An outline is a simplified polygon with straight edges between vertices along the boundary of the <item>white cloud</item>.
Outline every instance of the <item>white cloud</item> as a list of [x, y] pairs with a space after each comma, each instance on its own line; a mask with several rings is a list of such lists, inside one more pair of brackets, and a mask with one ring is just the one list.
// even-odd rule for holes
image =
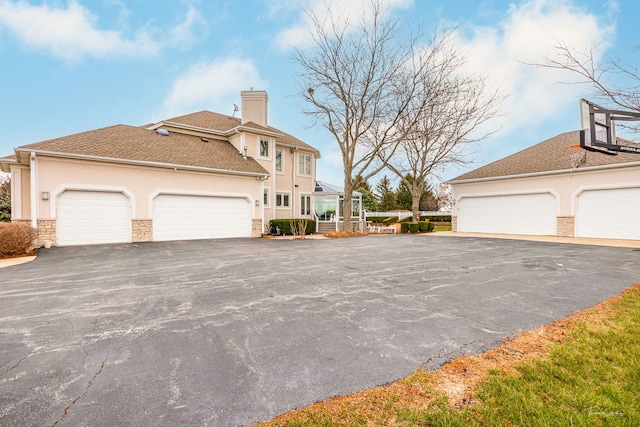
[[[300, 14], [295, 24], [279, 32], [275, 38], [275, 46], [283, 51], [295, 47], [302, 48], [307, 46], [312, 42], [309, 29], [310, 25], [308, 21], [307, 13], [317, 16], [322, 23], [330, 14], [332, 19], [338, 22], [345, 21], [356, 22], [360, 20], [363, 14], [363, 10], [368, 3], [368, 0], [307, 0], [303, 2], [292, 3], [290, 0], [281, 0], [271, 5], [271, 14], [275, 14], [274, 10], [280, 12], [284, 9], [288, 9], [292, 8], [294, 4], [299, 8]], [[394, 8], [408, 8], [413, 4], [413, 0], [382, 0], [386, 7], [387, 12], [391, 12]]]
[[247, 90], [253, 87], [257, 89], [266, 89], [266, 83], [260, 76], [257, 68], [251, 61], [237, 58], [224, 58], [209, 62], [201, 62], [192, 66], [174, 82], [172, 89], [163, 104], [163, 109], [159, 115], [162, 119], [203, 109], [222, 113], [233, 114], [233, 102], [238, 103], [239, 94], [241, 90]]
[[472, 30], [469, 37], [459, 33], [458, 44], [469, 60], [465, 70], [488, 76], [495, 87], [499, 85], [509, 96], [503, 107], [504, 116], [493, 123], [502, 127], [502, 134], [522, 127], [533, 126], [569, 108], [573, 108], [578, 122], [578, 98], [585, 93], [585, 87], [569, 84], [578, 80], [572, 73], [527, 65], [545, 63], [545, 58], [554, 56], [554, 47], [560, 43], [586, 53], [597, 45], [596, 55], [601, 55], [607, 46], [606, 40], [611, 40], [613, 28], [600, 21], [597, 15], [578, 8], [570, 0], [531, 0], [525, 3], [510, 6], [506, 19], [494, 27], [479, 27]]
[[[32, 5], [23, 1], [14, 2], [0, 0], [0, 28], [4, 27], [26, 46], [32, 49], [48, 51], [54, 55], [68, 61], [74, 62], [88, 56], [99, 58], [120, 56], [131, 57], [147, 57], [157, 54], [162, 46], [174, 43], [170, 38], [163, 40], [153, 36], [160, 32], [148, 27], [142, 27], [130, 38], [121, 31], [101, 29], [98, 26], [98, 17], [75, 0], [69, 0], [66, 7], [55, 4]], [[168, 32], [180, 42], [185, 43], [190, 42], [189, 29], [197, 20], [198, 16], [196, 10], [190, 7], [183, 22], [178, 24]], [[126, 19], [129, 12], [125, 9], [121, 14], [121, 19]]]

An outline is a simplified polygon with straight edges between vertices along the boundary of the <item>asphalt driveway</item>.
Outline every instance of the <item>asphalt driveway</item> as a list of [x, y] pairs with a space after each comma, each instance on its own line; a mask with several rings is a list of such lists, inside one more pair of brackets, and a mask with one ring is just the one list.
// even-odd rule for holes
[[400, 235], [300, 241], [244, 239], [73, 247], [43, 250], [35, 261], [0, 270], [0, 426], [71, 426], [158, 425], [229, 426], [248, 425], [329, 397], [348, 394], [406, 376], [419, 367], [434, 368], [461, 354], [480, 352], [497, 345], [502, 338], [534, 328], [611, 297], [640, 281], [640, 253], [638, 249], [492, 239]]

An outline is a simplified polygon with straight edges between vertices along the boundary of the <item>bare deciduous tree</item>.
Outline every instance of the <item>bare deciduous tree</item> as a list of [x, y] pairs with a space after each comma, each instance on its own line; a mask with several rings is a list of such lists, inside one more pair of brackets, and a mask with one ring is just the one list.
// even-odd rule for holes
[[[597, 51], [598, 46], [593, 46], [586, 52], [579, 51], [561, 42], [557, 42], [555, 48], [556, 56], [552, 58], [547, 58], [543, 64], [532, 64], [536, 66], [570, 71], [583, 79], [576, 83], [589, 84], [595, 89], [597, 97], [607, 102], [627, 110], [640, 111], [640, 76], [637, 67], [622, 60], [617, 60], [607, 56], [599, 62]], [[621, 83], [614, 83], [614, 80]]]
[[419, 221], [419, 203], [425, 184], [430, 176], [448, 164], [462, 164], [468, 161], [463, 150], [467, 144], [481, 140], [489, 136], [492, 132], [482, 132], [481, 127], [490, 119], [496, 116], [499, 106], [504, 98], [497, 90], [488, 90], [485, 77], [465, 73], [463, 69], [466, 59], [451, 43], [452, 34], [450, 30], [437, 30], [430, 43], [423, 50], [423, 60], [426, 65], [425, 72], [421, 74], [420, 87], [410, 109], [415, 116], [402, 117], [407, 121], [401, 121], [399, 126], [403, 128], [405, 136], [401, 141], [393, 156], [388, 160], [388, 168], [400, 178], [411, 192], [412, 204], [413, 222]]
[[344, 230], [351, 230], [351, 194], [363, 182], [378, 173], [395, 153], [398, 142], [403, 139], [410, 126], [410, 121], [417, 118], [416, 112], [409, 109], [421, 109], [417, 102], [425, 65], [420, 52], [416, 50], [420, 34], [413, 34], [400, 26], [399, 22], [387, 18], [383, 0], [370, 0], [363, 3], [363, 12], [358, 22], [352, 23], [334, 16], [329, 8], [326, 20], [311, 12], [307, 14], [313, 45], [308, 49], [296, 49], [294, 59], [302, 68], [299, 84], [299, 93], [306, 102], [304, 112], [318, 124], [326, 128], [335, 139], [341, 151], [344, 169]]

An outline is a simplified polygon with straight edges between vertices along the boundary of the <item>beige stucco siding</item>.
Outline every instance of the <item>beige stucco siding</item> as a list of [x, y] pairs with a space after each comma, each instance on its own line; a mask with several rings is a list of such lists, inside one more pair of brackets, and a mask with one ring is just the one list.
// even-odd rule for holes
[[[254, 177], [177, 170], [64, 159], [53, 159], [40, 156], [38, 160], [38, 177], [37, 190], [40, 195], [43, 191], [50, 192], [50, 200], [43, 200], [38, 196], [38, 218], [55, 218], [55, 198], [65, 190], [85, 190], [122, 191], [132, 199], [132, 219], [143, 219], [152, 217], [152, 200], [159, 194], [225, 195], [249, 198], [252, 205], [252, 218], [261, 218], [260, 206], [256, 206], [255, 201], [260, 199], [260, 181]], [[29, 186], [23, 183], [23, 188], [28, 190]]]
[[12, 178], [12, 220], [25, 220], [30, 218], [30, 200], [29, 196], [30, 192], [30, 173], [29, 168], [23, 166], [13, 165], [10, 167]]

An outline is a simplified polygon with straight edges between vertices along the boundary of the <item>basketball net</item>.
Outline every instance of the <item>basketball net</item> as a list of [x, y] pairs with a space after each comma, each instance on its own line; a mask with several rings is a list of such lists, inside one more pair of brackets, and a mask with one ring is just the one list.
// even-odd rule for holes
[[581, 165], [586, 164], [586, 151], [579, 144], [575, 144], [565, 147], [563, 150], [563, 152], [568, 161], [573, 172]]

